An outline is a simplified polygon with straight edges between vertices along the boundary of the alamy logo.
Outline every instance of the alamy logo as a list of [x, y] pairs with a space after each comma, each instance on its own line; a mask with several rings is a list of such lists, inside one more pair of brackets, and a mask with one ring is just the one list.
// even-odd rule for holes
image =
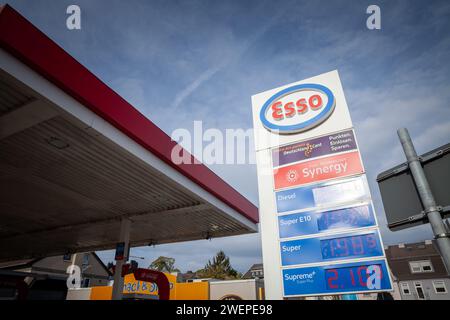
[[79, 6], [77, 5], [71, 5], [67, 7], [66, 12], [66, 13], [70, 15], [66, 20], [66, 27], [70, 30], [80, 30], [81, 28], [81, 10]]
[[367, 8], [366, 13], [371, 15], [367, 18], [366, 25], [369, 30], [380, 30], [381, 28], [381, 10], [379, 6], [377, 5], [371, 5]]
[[366, 283], [368, 289], [373, 290], [377, 290], [381, 289], [381, 279], [382, 275], [380, 266], [376, 265], [371, 265], [367, 268], [366, 272], [368, 277]]
[[67, 287], [67, 288], [72, 289], [77, 289], [81, 287], [81, 270], [79, 266], [75, 265], [70, 265], [65, 272], [69, 274], [69, 275], [66, 281]]

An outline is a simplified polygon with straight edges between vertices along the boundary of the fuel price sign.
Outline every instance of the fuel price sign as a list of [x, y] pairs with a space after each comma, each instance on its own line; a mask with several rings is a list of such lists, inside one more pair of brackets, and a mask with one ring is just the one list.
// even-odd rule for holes
[[378, 231], [372, 231], [368, 232], [360, 232], [344, 234], [294, 240], [280, 242], [280, 246], [282, 266], [285, 266], [324, 262], [336, 260], [346, 260], [359, 258], [382, 257], [384, 254]]
[[366, 292], [375, 292], [392, 290], [390, 275], [386, 263], [383, 259], [369, 261], [329, 265], [287, 269], [282, 270], [283, 282], [283, 292], [285, 297], [294, 296], [301, 296], [317, 294], [330, 294]]
[[372, 207], [370, 204], [364, 204], [346, 208], [323, 210], [317, 210], [278, 216], [279, 232], [280, 239], [310, 235], [331, 231], [335, 231], [368, 227], [377, 225], [376, 223]]
[[328, 73], [273, 89], [252, 96], [254, 132], [258, 176], [259, 204], [266, 298], [271, 299], [309, 295], [324, 295], [391, 290], [391, 282], [363, 163], [339, 76], [337, 70]]

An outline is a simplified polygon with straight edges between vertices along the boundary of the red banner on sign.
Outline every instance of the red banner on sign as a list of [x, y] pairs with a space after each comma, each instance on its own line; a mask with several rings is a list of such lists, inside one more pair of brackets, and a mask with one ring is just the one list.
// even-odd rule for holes
[[363, 173], [363, 169], [358, 151], [318, 159], [292, 165], [276, 169], [274, 173], [275, 189], [297, 186], [310, 183], [322, 181], [335, 178], [344, 177], [356, 174]]

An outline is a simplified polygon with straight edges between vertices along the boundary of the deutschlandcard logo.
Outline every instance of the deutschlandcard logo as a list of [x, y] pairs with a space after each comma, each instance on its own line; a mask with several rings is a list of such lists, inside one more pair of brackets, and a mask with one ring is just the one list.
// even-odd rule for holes
[[317, 84], [300, 84], [283, 89], [268, 99], [264, 104], [260, 112], [260, 119], [264, 127], [271, 132], [279, 134], [295, 134], [309, 130], [317, 126], [326, 120], [333, 112], [335, 108], [335, 98], [330, 89], [325, 86]]

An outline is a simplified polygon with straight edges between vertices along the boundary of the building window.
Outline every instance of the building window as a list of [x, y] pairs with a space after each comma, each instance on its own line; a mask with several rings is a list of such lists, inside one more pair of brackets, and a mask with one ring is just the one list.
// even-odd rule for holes
[[85, 253], [83, 256], [83, 259], [82, 264], [87, 266], [88, 264], [89, 266], [89, 253]]
[[425, 300], [425, 296], [424, 291], [422, 285], [422, 283], [418, 281], [414, 283], [417, 295], [419, 300]]
[[422, 261], [413, 261], [409, 262], [411, 273], [424, 273], [431, 272], [435, 271], [434, 270], [430, 260], [424, 260]]
[[263, 275], [263, 271], [261, 270], [255, 270], [251, 272], [252, 277], [254, 278], [258, 277], [262, 277]]
[[401, 290], [404, 295], [411, 295], [411, 293], [410, 289], [409, 284], [404, 282], [400, 284]]
[[422, 268], [423, 272], [433, 272], [433, 269], [430, 261], [425, 261], [423, 262], [422, 263]]
[[84, 288], [88, 288], [90, 284], [90, 280], [89, 278], [85, 278], [83, 281], [82, 286]]
[[409, 262], [410, 266], [411, 273], [419, 273], [421, 272], [421, 268], [419, 263], [417, 262]]
[[447, 293], [447, 289], [444, 281], [442, 280], [434, 280], [433, 282], [433, 286], [436, 294], [445, 294]]

